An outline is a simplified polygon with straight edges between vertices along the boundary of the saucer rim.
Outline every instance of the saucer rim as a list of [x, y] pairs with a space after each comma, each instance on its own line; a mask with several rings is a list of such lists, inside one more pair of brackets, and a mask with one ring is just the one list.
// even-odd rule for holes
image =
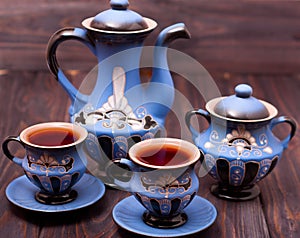
[[[95, 203], [103, 197], [106, 189], [104, 183], [99, 179], [89, 174], [85, 173], [77, 184], [75, 184], [73, 188], [78, 192], [78, 196], [75, 200], [65, 204], [59, 205], [48, 205], [40, 203], [34, 199], [34, 195], [39, 189], [34, 185], [30, 183], [25, 175], [20, 176], [14, 179], [10, 182], [6, 188], [5, 192], [7, 200], [18, 207], [31, 211], [37, 212], [50, 213], [56, 213], [73, 211], [84, 208], [91, 205]], [[28, 193], [32, 193], [32, 201], [36, 203], [40, 208], [32, 207], [20, 203], [14, 198], [12, 190], [13, 190], [17, 183], [23, 183], [26, 182], [30, 188], [30, 191], [25, 191]], [[72, 203], [73, 204], [81, 198], [80, 193], [85, 186], [82, 181], [90, 179], [97, 183], [98, 191], [96, 196], [86, 201], [82, 201], [81, 203], [76, 206], [72, 207]], [[58, 207], [62, 207], [61, 209], [57, 209]]]
[[[206, 229], [212, 225], [215, 221], [217, 217], [217, 210], [213, 204], [209, 201], [201, 196], [197, 195], [195, 197], [189, 206], [189, 207], [198, 200], [199, 203], [205, 203], [208, 208], [209, 206], [212, 210], [212, 214], [210, 220], [204, 225], [199, 227], [199, 228], [191, 230], [187, 232], [180, 232], [181, 227], [188, 225], [188, 223], [184, 224], [181, 226], [176, 228], [164, 229], [151, 227], [143, 223], [142, 219], [142, 215], [145, 210], [145, 208], [140, 204], [138, 202], [133, 195], [130, 196], [125, 198], [118, 202], [114, 207], [112, 211], [112, 216], [115, 223], [120, 227], [126, 230], [135, 234], [142, 235], [150, 237], [180, 237], [197, 233]], [[125, 226], [123, 222], [120, 222], [116, 214], [117, 210], [122, 206], [127, 203], [131, 202], [134, 200], [135, 201], [137, 205], [136, 209], [140, 209], [140, 218], [138, 219], [141, 219], [143, 226], [149, 229], [157, 231], [157, 233], [156, 234], [145, 231], [142, 229], [139, 230], [135, 228], [131, 227], [126, 224]], [[188, 213], [185, 208], [185, 212], [189, 217], [189, 210], [191, 209], [188, 209]], [[167, 234], [167, 231], [170, 231], [170, 234]], [[180, 231], [177, 233], [173, 231], [175, 231]], [[201, 208], [198, 209], [202, 209], [202, 206]]]

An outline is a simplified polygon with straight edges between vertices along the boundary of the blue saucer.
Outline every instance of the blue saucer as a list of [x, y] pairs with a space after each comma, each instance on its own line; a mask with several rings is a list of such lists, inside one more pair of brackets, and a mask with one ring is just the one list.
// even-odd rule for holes
[[85, 207], [90, 205], [94, 203], [100, 199], [104, 195], [105, 191], [105, 186], [99, 179], [92, 176], [88, 174], [84, 174], [77, 184], [76, 184], [71, 188], [77, 191], [78, 197], [74, 201], [67, 203], [59, 205], [46, 205], [38, 202], [35, 198], [35, 193], [40, 190], [31, 183], [25, 175], [22, 176], [15, 179], [7, 186], [6, 191], [6, 195], [9, 201], [18, 206], [29, 210], [41, 212], [62, 212], [71, 211]]
[[184, 210], [188, 217], [188, 221], [183, 225], [177, 228], [165, 229], [154, 228], [147, 225], [143, 222], [142, 218], [145, 208], [133, 197], [135, 196], [131, 196], [124, 199], [117, 204], [114, 208], [112, 213], [114, 221], [121, 227], [129, 231], [137, 234], [155, 237], [176, 237], [193, 234], [197, 232], [201, 231], [207, 228], [215, 221], [217, 214], [216, 208], [207, 200], [201, 197], [196, 196], [188, 207]]

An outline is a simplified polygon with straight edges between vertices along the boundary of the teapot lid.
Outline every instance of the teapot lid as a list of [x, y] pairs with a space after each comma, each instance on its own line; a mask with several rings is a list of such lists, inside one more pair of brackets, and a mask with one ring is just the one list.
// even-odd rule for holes
[[128, 9], [129, 4], [128, 0], [110, 0], [111, 9], [101, 12], [94, 17], [90, 23], [90, 27], [98, 30], [109, 31], [117, 31], [121, 32], [132, 31], [138, 31], [147, 29], [148, 27], [147, 21], [139, 14], [135, 12]]
[[274, 108], [269, 104], [260, 100], [259, 100], [252, 96], [252, 91], [253, 93], [252, 87], [246, 84], [240, 84], [235, 87], [235, 94], [227, 97], [221, 97], [212, 109], [216, 115], [230, 119], [243, 120], [256, 120], [269, 118], [273, 114]]

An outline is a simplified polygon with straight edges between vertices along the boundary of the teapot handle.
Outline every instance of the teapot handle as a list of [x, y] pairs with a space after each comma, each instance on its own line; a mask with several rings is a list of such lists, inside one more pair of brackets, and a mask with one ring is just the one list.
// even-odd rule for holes
[[283, 123], [287, 123], [290, 127], [291, 129], [289, 135], [282, 140], [281, 139], [281, 144], [282, 144], [284, 149], [286, 149], [288, 146], [288, 144], [292, 138], [295, 134], [297, 126], [297, 124], [293, 119], [286, 116], [280, 116], [282, 117], [274, 118], [270, 123], [270, 127], [271, 131], [276, 125]]
[[73, 103], [75, 99], [83, 101], [86, 101], [86, 96], [80, 93], [67, 78], [60, 67], [58, 63], [56, 55], [56, 51], [59, 45], [63, 42], [69, 40], [77, 40], [85, 45], [95, 54], [96, 48], [95, 50], [95, 45], [90, 39], [88, 35], [86, 30], [79, 28], [70, 27], [68, 28], [64, 28], [59, 30], [52, 35], [48, 43], [47, 52], [47, 63], [49, 68], [51, 72], [63, 87], [69, 95]]
[[13, 136], [9, 136], [3, 141], [2, 145], [2, 148], [3, 152], [7, 157], [9, 159], [18, 165], [22, 167], [22, 163], [23, 159], [16, 157], [10, 152], [8, 145], [10, 142], [14, 141], [20, 143], [24, 148], [24, 145], [22, 141], [21, 141], [19, 137]]
[[211, 123], [211, 119], [210, 115], [207, 111], [200, 109], [196, 110], [192, 110], [186, 113], [185, 120], [188, 127], [193, 137], [193, 138], [197, 138], [199, 136], [200, 132], [197, 131], [191, 124], [191, 117], [194, 115], [199, 115], [203, 117], [207, 120], [209, 124]]

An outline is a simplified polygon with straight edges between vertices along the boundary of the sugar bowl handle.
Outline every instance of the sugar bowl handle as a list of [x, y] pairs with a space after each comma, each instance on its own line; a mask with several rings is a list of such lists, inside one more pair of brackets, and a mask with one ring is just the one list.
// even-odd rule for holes
[[24, 147], [23, 143], [22, 142], [19, 138], [20, 137], [13, 136], [9, 136], [3, 141], [2, 146], [3, 153], [7, 156], [7, 158], [11, 160], [18, 165], [22, 167], [22, 163], [23, 159], [16, 157], [10, 152], [8, 145], [10, 142], [14, 141], [19, 143]]
[[96, 51], [94, 42], [90, 40], [86, 30], [79, 28], [70, 27], [68, 28], [64, 28], [59, 30], [52, 35], [48, 43], [47, 50], [47, 62], [49, 69], [51, 72], [67, 92], [73, 102], [76, 98], [84, 102], [85, 96], [80, 93], [67, 78], [60, 67], [58, 63], [56, 55], [56, 51], [59, 45], [63, 42], [70, 40], [74, 40], [78, 41], [82, 43], [86, 46], [96, 55]]
[[186, 123], [187, 126], [192, 134], [193, 138], [197, 138], [199, 136], [200, 132], [195, 129], [191, 124], [191, 117], [194, 115], [199, 115], [203, 117], [207, 120], [209, 124], [211, 123], [211, 119], [210, 115], [207, 111], [200, 109], [196, 110], [192, 110], [186, 113], [185, 119]]
[[286, 149], [288, 146], [288, 144], [292, 138], [295, 134], [297, 127], [297, 123], [293, 119], [286, 116], [280, 116], [282, 117], [274, 118], [270, 123], [270, 128], [271, 130], [276, 126], [282, 123], [287, 123], [290, 127], [290, 131], [289, 135], [282, 140], [281, 139], [281, 143], [284, 149]]

